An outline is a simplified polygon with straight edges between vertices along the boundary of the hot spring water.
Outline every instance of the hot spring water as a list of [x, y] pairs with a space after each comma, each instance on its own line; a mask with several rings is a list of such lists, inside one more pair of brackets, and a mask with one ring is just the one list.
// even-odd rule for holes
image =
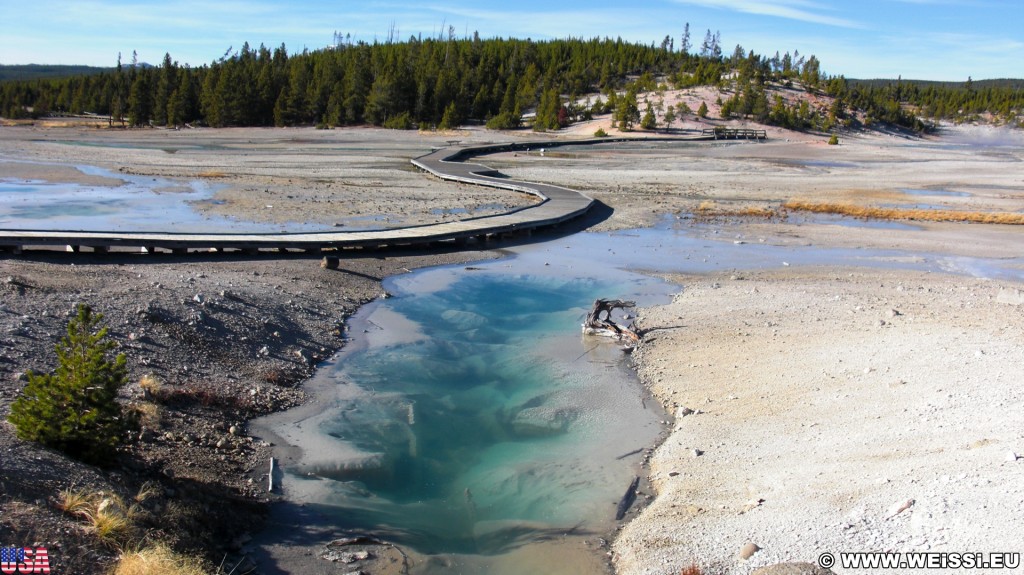
[[613, 528], [616, 503], [639, 470], [640, 453], [619, 457], [655, 445], [663, 417], [655, 400], [645, 400], [622, 350], [608, 339], [582, 336], [580, 323], [595, 298], [647, 296], [667, 293], [662, 282], [618, 271], [597, 280], [505, 271], [502, 261], [475, 268], [439, 268], [392, 279], [387, 285], [397, 296], [367, 307], [351, 323], [354, 340], [347, 350], [319, 371], [311, 385], [330, 390], [325, 404], [309, 417], [281, 419], [274, 432], [303, 451], [303, 456], [290, 463], [284, 483], [288, 500], [305, 503], [336, 529], [376, 535], [422, 554], [444, 556], [444, 563], [492, 573], [518, 573], [516, 554], [525, 545], [554, 539], [572, 551], [552, 553], [556, 573], [588, 573], [600, 563], [595, 541]]

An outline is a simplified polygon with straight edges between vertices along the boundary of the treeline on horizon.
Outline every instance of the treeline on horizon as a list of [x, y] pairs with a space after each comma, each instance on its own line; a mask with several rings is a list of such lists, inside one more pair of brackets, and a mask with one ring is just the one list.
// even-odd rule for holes
[[[668, 35], [659, 46], [608, 39], [569, 39], [542, 41], [506, 39], [455, 38], [451, 28], [447, 37], [355, 44], [337, 35], [334, 47], [288, 55], [285, 45], [272, 49], [248, 46], [201, 67], [181, 66], [167, 54], [160, 66], [118, 63], [112, 71], [58, 78], [0, 82], [0, 115], [12, 119], [60, 114], [96, 114], [130, 126], [202, 124], [214, 127], [318, 125], [324, 127], [368, 124], [400, 129], [453, 128], [467, 121], [484, 122], [493, 129], [521, 128], [525, 112], [535, 111], [534, 130], [555, 129], [599, 113], [614, 112], [618, 126], [627, 129], [641, 123], [637, 95], [658, 89], [713, 85], [724, 90], [723, 117], [741, 116], [796, 129], [831, 129], [840, 123], [851, 126], [858, 110], [868, 123], [883, 122], [921, 131], [929, 128], [920, 118], [966, 120], [991, 113], [998, 121], [1019, 123], [1024, 109], [1024, 95], [1020, 83], [968, 82], [961, 86], [918, 82], [853, 81], [822, 75], [818, 58], [787, 53], [770, 58], [737, 48], [724, 57], [718, 35], [708, 31], [699, 47], [691, 45], [688, 24], [679, 49]], [[819, 110], [787, 103], [777, 96], [769, 100], [769, 85], [794, 86], [836, 98], [830, 110]], [[596, 99], [581, 105], [580, 98], [600, 92]]]

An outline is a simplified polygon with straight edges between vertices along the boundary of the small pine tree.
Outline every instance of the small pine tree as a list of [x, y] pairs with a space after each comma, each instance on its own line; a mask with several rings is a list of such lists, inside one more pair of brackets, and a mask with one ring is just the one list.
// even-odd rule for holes
[[654, 130], [657, 126], [657, 120], [654, 112], [650, 103], [648, 103], [643, 117], [640, 125], [642, 129], [647, 130]]
[[93, 314], [90, 306], [79, 304], [77, 316], [69, 321], [66, 335], [56, 347], [58, 366], [52, 374], [29, 373], [29, 383], [12, 405], [8, 419], [16, 427], [18, 437], [57, 449], [88, 464], [110, 464], [127, 425], [117, 398], [118, 390], [128, 382], [125, 355], [120, 353], [111, 362], [107, 355], [117, 344], [106, 340], [107, 328], [101, 326], [102, 314]]
[[674, 106], [668, 106], [663, 117], [666, 128], [671, 129], [672, 124], [676, 121], [676, 115]]
[[706, 102], [702, 101], [700, 106], [697, 111], [697, 116], [701, 118], [706, 118], [709, 110], [708, 109]]
[[461, 121], [458, 110], [454, 101], [453, 101], [448, 104], [445, 110], [438, 128], [442, 130], [453, 130], [457, 129]]

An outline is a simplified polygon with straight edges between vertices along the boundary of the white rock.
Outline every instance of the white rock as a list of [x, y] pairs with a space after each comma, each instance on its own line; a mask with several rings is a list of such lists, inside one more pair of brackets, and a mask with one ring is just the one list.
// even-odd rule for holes
[[1024, 305], [1024, 291], [1016, 289], [1001, 288], [996, 298], [996, 302], [1014, 305]]

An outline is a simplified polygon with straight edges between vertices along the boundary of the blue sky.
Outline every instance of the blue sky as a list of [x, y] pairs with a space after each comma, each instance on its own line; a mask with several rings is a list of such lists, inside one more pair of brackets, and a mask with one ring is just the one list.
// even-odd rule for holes
[[120, 51], [126, 63], [137, 50], [140, 61], [157, 64], [167, 52], [177, 61], [195, 66], [211, 63], [231, 47], [285, 44], [291, 53], [330, 45], [335, 31], [369, 42], [385, 39], [393, 26], [403, 40], [414, 34], [433, 35], [452, 26], [459, 37], [477, 31], [483, 37], [551, 38], [608, 36], [658, 45], [667, 34], [673, 36], [678, 48], [685, 23], [689, 22], [693, 44], [699, 45], [708, 29], [720, 32], [724, 53], [731, 54], [736, 45], [771, 56], [778, 50], [818, 56], [824, 72], [855, 78], [907, 78], [956, 81], [1005, 77], [1024, 78], [1024, 0], [652, 0], [632, 2], [619, 0], [523, 0], [499, 2], [464, 0], [401, 1], [301, 0], [274, 2], [266, 0], [172, 0], [154, 3], [149, 0], [8, 0], [0, 24], [0, 64], [79, 64], [113, 66]]

